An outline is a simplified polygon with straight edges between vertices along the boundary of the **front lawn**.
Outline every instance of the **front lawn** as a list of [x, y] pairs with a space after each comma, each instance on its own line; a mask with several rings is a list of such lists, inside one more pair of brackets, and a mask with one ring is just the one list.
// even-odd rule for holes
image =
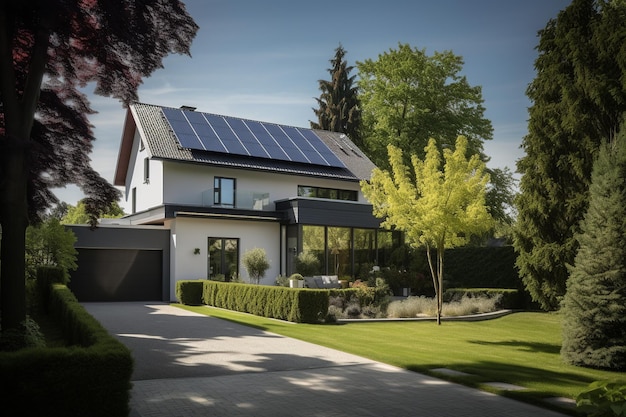
[[[594, 380], [617, 379], [626, 380], [626, 373], [621, 373], [587, 369], [563, 364], [559, 354], [561, 339], [560, 315], [556, 313], [517, 313], [497, 319], [473, 322], [444, 322], [439, 326], [432, 322], [414, 321], [406, 322], [371, 322], [328, 325], [312, 324], [296, 324], [203, 306], [189, 306], [174, 304], [183, 309], [256, 327], [271, 332], [299, 339], [362, 356], [378, 361], [415, 371], [436, 376], [510, 396], [526, 401], [539, 403], [543, 397], [566, 397], [573, 398]], [[502, 392], [482, 384], [495, 381], [508, 383], [528, 388], [524, 391]], [[434, 373], [430, 370], [438, 368], [447, 368], [471, 374], [467, 377], [452, 377]]]

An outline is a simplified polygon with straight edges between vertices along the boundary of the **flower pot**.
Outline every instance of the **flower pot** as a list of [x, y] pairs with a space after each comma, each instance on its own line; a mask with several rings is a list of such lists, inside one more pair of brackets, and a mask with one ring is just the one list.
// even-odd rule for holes
[[304, 288], [304, 280], [292, 279], [289, 280], [290, 288]]

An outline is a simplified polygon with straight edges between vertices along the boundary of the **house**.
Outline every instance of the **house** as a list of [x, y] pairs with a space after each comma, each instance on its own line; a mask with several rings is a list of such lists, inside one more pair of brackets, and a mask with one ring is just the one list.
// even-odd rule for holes
[[137, 103], [128, 107], [113, 184], [123, 187], [131, 213], [116, 222], [131, 228], [152, 227], [168, 230], [170, 247], [164, 252], [169, 259], [163, 262], [165, 281], [164, 298], [175, 299], [175, 281], [200, 278], [227, 279], [238, 277], [249, 280], [241, 259], [245, 252], [258, 246], [266, 251], [271, 266], [260, 283], [272, 285], [277, 276], [296, 272], [296, 256], [305, 250], [318, 258], [318, 273], [323, 275], [360, 276], [376, 265], [384, 266], [398, 240], [396, 233], [380, 230], [380, 220], [372, 216], [372, 208], [361, 192], [359, 182], [369, 178], [375, 166], [349, 138], [340, 133], [281, 125], [199, 112], [190, 107], [173, 108]]

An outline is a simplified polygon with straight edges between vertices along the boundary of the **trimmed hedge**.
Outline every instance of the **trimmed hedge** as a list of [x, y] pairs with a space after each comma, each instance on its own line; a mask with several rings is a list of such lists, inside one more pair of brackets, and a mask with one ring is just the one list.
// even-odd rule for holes
[[445, 302], [460, 300], [463, 296], [473, 297], [486, 296], [491, 298], [500, 295], [501, 297], [498, 303], [497, 307], [503, 309], [524, 309], [524, 302], [523, 295], [519, 290], [515, 289], [491, 288], [452, 288], [444, 291], [443, 297]]
[[205, 280], [188, 280], [186, 281], [179, 281], [176, 286], [176, 297], [180, 303], [187, 305], [199, 305], [203, 304], [203, 292], [204, 284]]
[[267, 317], [274, 318], [300, 323], [317, 323], [325, 318], [328, 310], [329, 290], [300, 289], [272, 286], [267, 286], [236, 283], [228, 283], [206, 280], [197, 280], [193, 281], [177, 281], [176, 293], [179, 301], [184, 304], [195, 303], [197, 295], [198, 286], [202, 285], [202, 291], [201, 304]]
[[14, 410], [15, 415], [26, 416], [38, 416], [50, 414], [69, 416], [91, 416], [95, 417], [128, 416], [133, 360], [129, 349], [107, 332], [98, 321], [88, 314], [65, 285], [54, 284], [49, 294], [49, 312], [61, 324], [68, 341], [72, 346], [56, 348], [32, 348], [0, 353], [0, 372], [2, 379], [0, 386], [0, 401], [3, 410]]

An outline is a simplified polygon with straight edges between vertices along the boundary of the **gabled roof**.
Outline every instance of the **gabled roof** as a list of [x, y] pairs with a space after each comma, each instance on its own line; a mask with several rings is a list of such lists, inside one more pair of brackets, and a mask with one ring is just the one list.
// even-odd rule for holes
[[[130, 105], [127, 113], [118, 158], [114, 184], [120, 186], [125, 185], [132, 150], [132, 146], [136, 130], [138, 129], [150, 158], [244, 169], [268, 171], [289, 174], [355, 181], [369, 179], [375, 166], [349, 138], [341, 133], [310, 129], [342, 163], [344, 167], [330, 166], [273, 159], [185, 148], [180, 145], [163, 112], [164, 107], [140, 103]], [[194, 111], [186, 107], [185, 111]]]

